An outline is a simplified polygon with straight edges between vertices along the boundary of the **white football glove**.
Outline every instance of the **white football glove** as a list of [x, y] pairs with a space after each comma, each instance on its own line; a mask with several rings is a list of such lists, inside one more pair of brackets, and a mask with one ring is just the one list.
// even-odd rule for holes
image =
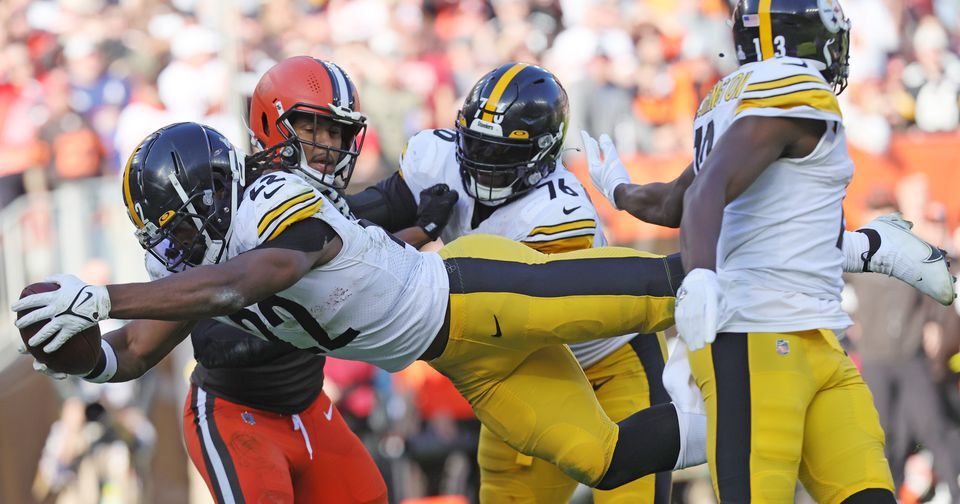
[[687, 345], [690, 351], [695, 351], [715, 341], [721, 301], [719, 282], [715, 272], [707, 269], [697, 268], [687, 274], [679, 289], [676, 299], [675, 316], [676, 325], [679, 336]]
[[34, 360], [33, 363], [33, 368], [35, 371], [46, 375], [53, 379], [59, 380], [63, 380], [69, 377], [70, 375], [66, 373], [54, 371], [38, 361]]
[[581, 130], [581, 134], [587, 159], [590, 177], [595, 188], [603, 194], [611, 203], [614, 207], [619, 209], [614, 198], [614, 191], [619, 185], [631, 182], [625, 167], [621, 161], [619, 155], [613, 142], [608, 135], [602, 134], [599, 138], [599, 143], [590, 136], [588, 132]]
[[64, 275], [50, 276], [43, 281], [59, 284], [60, 288], [54, 291], [34, 294], [21, 299], [11, 305], [11, 309], [16, 312], [32, 308], [37, 308], [15, 322], [16, 328], [21, 329], [43, 320], [50, 319], [27, 343], [33, 348], [51, 340], [43, 349], [47, 353], [54, 352], [73, 336], [103, 320], [108, 319], [111, 306], [109, 295], [106, 287], [89, 285], [72, 275]]
[[[46, 365], [39, 362], [34, 359], [32, 364], [35, 371], [45, 374], [54, 379], [61, 380], [67, 378], [68, 374], [51, 370]], [[17, 352], [23, 355], [29, 354], [26, 346], [25, 346], [22, 341], [18, 345]]]

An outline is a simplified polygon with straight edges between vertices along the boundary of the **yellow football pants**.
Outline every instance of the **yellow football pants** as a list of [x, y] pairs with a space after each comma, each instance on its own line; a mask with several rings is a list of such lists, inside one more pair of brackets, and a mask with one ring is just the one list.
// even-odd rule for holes
[[[661, 377], [666, 357], [666, 345], [663, 333], [639, 335], [584, 371], [604, 412], [616, 423], [651, 405], [670, 402], [670, 398], [663, 386]], [[577, 484], [556, 466], [541, 459], [519, 453], [485, 427], [481, 427], [478, 458], [481, 474], [480, 499], [481, 504], [504, 502], [514, 503], [549, 504], [568, 502]], [[668, 502], [670, 487], [670, 472], [641, 478], [612, 490], [593, 490], [594, 502], [598, 504], [651, 504]]]
[[659, 331], [673, 325], [674, 287], [664, 258], [630, 249], [609, 247], [546, 255], [507, 239], [488, 235], [468, 235], [440, 249], [451, 281], [449, 341], [442, 355], [429, 363], [448, 377], [471, 404], [478, 418], [492, 433], [520, 452], [553, 463], [572, 479], [593, 486], [603, 477], [610, 463], [618, 435], [618, 425], [606, 415], [585, 375], [565, 344], [637, 332], [646, 333]]
[[793, 503], [797, 477], [817, 503], [838, 503], [857, 492], [869, 488], [893, 489], [892, 477], [884, 453], [884, 437], [870, 392], [857, 370], [840, 346], [834, 333], [827, 329], [790, 333], [720, 333], [713, 344], [690, 354], [691, 369], [706, 402], [708, 421], [707, 457], [715, 493], [722, 503]]

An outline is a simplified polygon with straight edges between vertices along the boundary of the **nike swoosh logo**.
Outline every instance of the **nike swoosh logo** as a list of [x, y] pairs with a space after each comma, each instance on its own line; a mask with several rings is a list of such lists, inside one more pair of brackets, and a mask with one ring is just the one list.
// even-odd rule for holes
[[567, 209], [565, 206], [562, 210], [562, 212], [566, 215], [568, 215], [580, 208], [582, 207], [580, 206], [578, 206], [571, 209]]
[[594, 391], [596, 391], [608, 382], [614, 378], [612, 376], [595, 382], [591, 382], [591, 385]]
[[251, 189], [251, 199], [255, 199], [262, 193], [265, 199], [271, 198], [282, 186], [278, 186], [267, 192], [263, 186]]
[[495, 324], [496, 328], [496, 333], [491, 335], [491, 337], [493, 337], [497, 338], [502, 337], [502, 334], [498, 319], [496, 315], [494, 315]]
[[79, 302], [74, 304], [74, 307], [77, 307], [83, 304], [89, 300], [93, 297], [92, 293], [88, 291], [83, 292], [87, 295], [86, 296], [85, 298]]
[[788, 65], [801, 67], [806, 68], [808, 67], [808, 64], [806, 62], [796, 63], [785, 62], [784, 64]]
[[929, 255], [925, 262], [935, 262], [940, 260], [944, 258], [944, 254], [942, 250], [937, 247], [928, 244], [928, 246], [931, 250]]
[[330, 421], [332, 417], [332, 413], [333, 405], [332, 400], [327, 411], [323, 413], [323, 415], [326, 419], [326, 420]]

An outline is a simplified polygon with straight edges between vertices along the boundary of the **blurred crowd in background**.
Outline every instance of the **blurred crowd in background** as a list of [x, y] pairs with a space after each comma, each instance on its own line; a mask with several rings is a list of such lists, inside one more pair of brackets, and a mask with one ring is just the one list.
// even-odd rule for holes
[[[462, 97], [479, 76], [503, 62], [513, 59], [542, 64], [559, 76], [571, 95], [571, 129], [611, 133], [623, 154], [686, 154], [691, 146], [690, 121], [701, 98], [714, 82], [737, 65], [728, 33], [729, 10], [725, 0], [279, 0], [267, 2], [256, 0], [9, 0], [0, 5], [0, 139], [0, 206], [24, 190], [21, 176], [38, 167], [37, 176], [26, 176], [28, 189], [54, 187], [63, 180], [116, 173], [131, 150], [146, 133], [171, 121], [194, 120], [211, 124], [242, 145], [247, 137], [239, 117], [258, 77], [277, 60], [293, 55], [308, 54], [333, 60], [345, 68], [357, 84], [373, 135], [364, 144], [365, 158], [355, 180], [363, 184], [391, 171], [407, 138], [420, 129], [451, 126]], [[933, 132], [957, 130], [960, 63], [957, 54], [960, 7], [955, 0], [848, 0], [844, 5], [853, 21], [851, 87], [842, 95], [851, 144], [873, 153], [885, 152], [894, 131], [911, 129]]]
[[[725, 0], [4, 0], [0, 5], [0, 210], [27, 194], [13, 219], [30, 223], [32, 238], [23, 238], [29, 281], [53, 272], [38, 243], [60, 250], [91, 238], [81, 231], [56, 228], [61, 218], [84, 216], [95, 229], [93, 243], [73, 249], [75, 265], [60, 256], [58, 271], [93, 270], [106, 281], [125, 279], [123, 262], [106, 245], [114, 234], [132, 231], [123, 219], [104, 215], [104, 205], [86, 203], [92, 187], [106, 199], [119, 199], [117, 176], [135, 145], [152, 130], [174, 121], [198, 121], [214, 126], [239, 145], [249, 145], [245, 122], [247, 101], [259, 76], [282, 57], [305, 54], [336, 61], [355, 80], [370, 127], [350, 190], [356, 190], [393, 172], [408, 137], [423, 129], [451, 127], [464, 94], [480, 76], [505, 61], [518, 60], [544, 65], [558, 76], [572, 98], [567, 148], [579, 147], [579, 130], [611, 134], [637, 180], [666, 180], [688, 164], [692, 145], [691, 122], [700, 100], [719, 78], [737, 66], [729, 29], [730, 8]], [[867, 217], [872, 211], [901, 208], [923, 237], [955, 253], [954, 227], [960, 219], [960, 200], [944, 177], [960, 167], [960, 0], [844, 0], [844, 6], [853, 23], [850, 86], [841, 96], [849, 142], [859, 166], [847, 215]], [[394, 498], [444, 494], [475, 495], [476, 425], [467, 405], [420, 367], [392, 377], [365, 365], [330, 361], [327, 366], [327, 390], [378, 459]], [[960, 372], [960, 317], [951, 309], [914, 310], [903, 298], [873, 299], [893, 281], [880, 278], [880, 288], [852, 285], [847, 305], [858, 314], [883, 312], [887, 337], [860, 324], [850, 331], [866, 366], [876, 369], [899, 368], [901, 362], [921, 362], [921, 378], [889, 376], [890, 410], [880, 412], [903, 457], [925, 445], [952, 446], [960, 415], [956, 378]], [[937, 485], [928, 468], [937, 466], [940, 485], [960, 470], [959, 449], [925, 451], [904, 465], [904, 499], [930, 497]], [[675, 251], [675, 235], [668, 231], [644, 232], [635, 221], [614, 212], [594, 193], [614, 242]], [[140, 461], [156, 435], [133, 414], [135, 428], [117, 428]], [[900, 406], [908, 385], [928, 388], [936, 402]], [[51, 461], [65, 452], [53, 446], [39, 467], [52, 486], [64, 476]], [[79, 430], [77, 405], [68, 400], [61, 415], [60, 433]], [[911, 411], [939, 418], [943, 437], [925, 438], [929, 425], [904, 413]], [[63, 194], [52, 217], [40, 217], [51, 194]], [[939, 155], [946, 163], [922, 162], [910, 149]], [[583, 157], [570, 151], [567, 162], [582, 175]], [[858, 348], [873, 337], [896, 341], [887, 351], [881, 342]], [[11, 238], [0, 229], [0, 246], [10, 249]], [[111, 412], [131, 408], [133, 395]], [[132, 269], [140, 267], [135, 248]]]

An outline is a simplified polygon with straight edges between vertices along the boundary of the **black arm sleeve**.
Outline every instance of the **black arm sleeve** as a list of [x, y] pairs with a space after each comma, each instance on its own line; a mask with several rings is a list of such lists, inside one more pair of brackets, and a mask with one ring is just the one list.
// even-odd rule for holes
[[306, 218], [291, 225], [278, 236], [259, 245], [256, 249], [281, 248], [306, 252], [314, 252], [319, 251], [331, 240], [338, 236], [335, 230], [328, 224], [320, 219], [312, 218]]
[[414, 196], [399, 173], [395, 171], [393, 175], [358, 193], [345, 196], [354, 215], [358, 218], [370, 221], [391, 233], [414, 226], [417, 219], [417, 204]]

